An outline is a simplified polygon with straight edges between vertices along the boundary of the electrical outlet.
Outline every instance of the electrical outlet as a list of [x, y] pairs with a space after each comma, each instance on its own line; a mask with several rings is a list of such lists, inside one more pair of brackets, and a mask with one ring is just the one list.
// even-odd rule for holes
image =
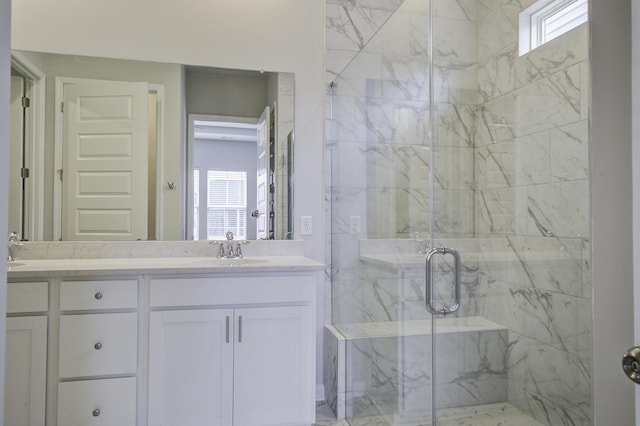
[[307, 236], [312, 235], [312, 217], [310, 216], [301, 216], [301, 228], [300, 235]]
[[361, 220], [360, 216], [350, 216], [349, 219], [349, 229], [351, 234], [359, 234], [361, 231]]

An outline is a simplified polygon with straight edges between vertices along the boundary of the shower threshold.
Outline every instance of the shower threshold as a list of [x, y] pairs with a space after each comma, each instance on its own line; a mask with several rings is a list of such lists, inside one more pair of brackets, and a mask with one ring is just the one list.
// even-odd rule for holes
[[[507, 402], [458, 408], [438, 409], [438, 416], [436, 426], [542, 426], [544, 425]], [[381, 415], [361, 416], [347, 419], [337, 420], [333, 417], [331, 409], [324, 403], [318, 409], [318, 421], [315, 426], [433, 426], [432, 421], [400, 422], [396, 421], [388, 416]]]

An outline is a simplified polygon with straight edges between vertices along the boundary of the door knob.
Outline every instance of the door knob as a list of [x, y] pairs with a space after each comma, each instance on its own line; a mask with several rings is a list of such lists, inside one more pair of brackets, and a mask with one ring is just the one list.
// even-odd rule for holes
[[637, 384], [640, 384], [640, 347], [633, 347], [628, 350], [624, 355], [622, 361], [622, 367], [625, 373], [629, 379], [633, 381]]
[[251, 216], [254, 218], [258, 218], [259, 216], [259, 210], [257, 209], [251, 212]]

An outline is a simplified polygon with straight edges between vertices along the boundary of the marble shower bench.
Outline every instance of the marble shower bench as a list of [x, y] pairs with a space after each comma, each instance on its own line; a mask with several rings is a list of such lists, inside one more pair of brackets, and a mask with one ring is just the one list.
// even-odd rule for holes
[[[507, 401], [507, 372], [505, 360], [507, 355], [508, 331], [505, 327], [480, 317], [437, 318], [435, 324], [430, 319], [422, 320], [392, 321], [327, 325], [324, 334], [327, 364], [325, 368], [325, 382], [327, 402], [339, 418], [374, 416], [392, 417], [393, 424], [409, 424], [431, 419], [432, 383], [435, 377], [436, 408], [461, 407]], [[432, 353], [436, 353], [435, 374], [432, 374]], [[435, 339], [432, 339], [432, 324], [435, 325]]]

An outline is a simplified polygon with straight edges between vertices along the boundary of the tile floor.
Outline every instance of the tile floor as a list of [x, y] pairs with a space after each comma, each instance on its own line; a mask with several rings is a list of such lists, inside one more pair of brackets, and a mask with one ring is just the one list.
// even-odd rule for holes
[[[472, 407], [442, 410], [437, 423], [438, 426], [541, 426], [543, 425], [508, 403], [498, 403]], [[393, 426], [386, 417], [380, 416], [354, 418], [349, 422], [345, 420], [337, 420], [326, 403], [320, 403], [317, 407], [317, 413], [316, 426]], [[432, 424], [417, 424], [409, 425], [403, 423], [403, 426], [429, 426]]]

